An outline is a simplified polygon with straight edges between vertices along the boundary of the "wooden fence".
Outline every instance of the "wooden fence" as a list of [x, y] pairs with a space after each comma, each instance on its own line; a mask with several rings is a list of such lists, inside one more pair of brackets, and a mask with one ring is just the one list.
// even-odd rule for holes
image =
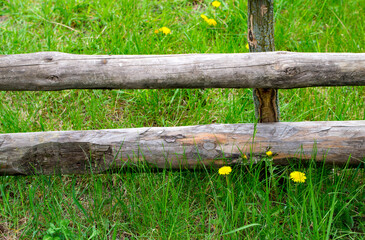
[[142, 163], [161, 168], [169, 167], [174, 168], [218, 167], [229, 164], [249, 164], [261, 161], [268, 149], [273, 152], [272, 161], [277, 164], [285, 164], [293, 160], [309, 161], [313, 159], [331, 164], [343, 164], [358, 165], [365, 162], [365, 121], [319, 122], [279, 122], [278, 89], [329, 86], [365, 86], [365, 53], [304, 53], [274, 52], [273, 33], [273, 13], [272, 0], [249, 0], [248, 17], [248, 40], [251, 53], [241, 54], [207, 54], [119, 56], [77, 55], [54, 52], [47, 52], [0, 56], [0, 90], [13, 91], [41, 91], [71, 89], [91, 89], [210, 88], [254, 88], [255, 112], [260, 122], [256, 124], [218, 124], [180, 127], [120, 129], [106, 130], [22, 133], [0, 134], [0, 175], [31, 174], [50, 174], [57, 173], [66, 174], [92, 172], [96, 173], [128, 166], [135, 166]]

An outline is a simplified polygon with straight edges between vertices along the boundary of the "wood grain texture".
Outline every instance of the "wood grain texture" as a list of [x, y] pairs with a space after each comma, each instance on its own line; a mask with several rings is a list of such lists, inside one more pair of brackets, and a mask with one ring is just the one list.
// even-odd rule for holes
[[277, 122], [279, 121], [279, 113], [278, 94], [278, 90], [276, 89], [261, 88], [257, 88], [253, 90], [253, 96], [255, 107], [255, 115], [258, 119], [260, 123]]
[[[248, 27], [247, 36], [250, 52], [266, 52], [275, 51], [274, 36], [274, 13], [273, 0], [248, 0]], [[253, 97], [255, 108], [255, 113], [256, 117], [260, 123], [271, 122], [279, 122], [279, 111], [278, 90], [270, 88], [255, 88], [253, 91]]]
[[160, 89], [167, 88], [257, 88], [284, 89], [323, 86], [352, 86], [365, 85], [365, 53], [301, 53], [279, 52], [226, 54], [148, 55], [125, 55], [119, 56], [77, 55], [54, 52], [41, 52], [37, 53], [14, 55], [7, 55], [0, 58], [0, 90], [27, 91], [77, 89], [142, 89], [155, 88]]
[[[265, 152], [270, 149], [274, 155], [273, 160], [275, 164], [286, 164], [290, 161], [309, 161], [313, 159], [331, 164], [343, 165], [349, 160], [350, 165], [357, 165], [365, 161], [365, 121], [349, 121], [345, 122], [284, 122], [255, 124], [220, 124], [178, 127], [165, 127], [80, 131], [46, 132], [0, 134], [0, 175], [32, 174], [36, 173], [47, 174], [59, 173], [70, 174], [89, 173], [91, 169], [95, 173], [127, 166], [137, 166], [142, 163], [158, 168], [189, 169], [203, 167], [219, 167], [225, 165], [256, 163], [265, 157]], [[243, 158], [244, 153], [249, 159]]]

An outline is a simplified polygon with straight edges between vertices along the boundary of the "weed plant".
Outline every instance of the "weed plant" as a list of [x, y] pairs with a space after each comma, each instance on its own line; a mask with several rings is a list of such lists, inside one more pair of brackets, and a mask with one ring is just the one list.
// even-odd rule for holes
[[[0, 239], [365, 239], [365, 173], [363, 168], [304, 165], [293, 162], [288, 166], [275, 166], [267, 159], [257, 165], [234, 167], [231, 174], [222, 177], [216, 170], [182, 171], [163, 170], [158, 173], [149, 168], [121, 169], [118, 173], [71, 176], [0, 176]], [[197, 53], [247, 53], [247, 1], [239, 0], [221, 1], [222, 5], [214, 9], [210, 1], [180, 0], [171, 1], [51, 0], [0, 0], [0, 55], [50, 51], [58, 51], [77, 54], [168, 54]], [[0, 133], [43, 131], [104, 129], [155, 126], [176, 126], [217, 123], [255, 123], [251, 89], [175, 89], [171, 90], [72, 90], [53, 92], [0, 92]], [[275, 41], [277, 50], [304, 52], [364, 52], [365, 40], [365, 0], [344, 1], [340, 0], [276, 0], [275, 5]], [[308, 88], [279, 91], [281, 116], [281, 121], [316, 121], [365, 120], [365, 87], [333, 87], [329, 88]], [[295, 183], [288, 179], [292, 171], [306, 172], [306, 183]], [[202, 18], [202, 14], [217, 21], [216, 25], [210, 25]], [[172, 33], [166, 34], [158, 30], [163, 27], [169, 28]]]

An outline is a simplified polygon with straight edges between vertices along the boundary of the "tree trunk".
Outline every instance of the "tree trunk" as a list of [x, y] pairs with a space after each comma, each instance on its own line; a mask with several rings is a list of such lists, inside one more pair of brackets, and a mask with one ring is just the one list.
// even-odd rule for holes
[[[274, 38], [274, 23], [273, 0], [248, 0], [248, 39], [250, 52], [262, 52], [275, 51]], [[267, 122], [279, 122], [278, 90], [273, 88], [255, 88], [253, 91], [253, 96], [255, 107], [255, 113], [260, 123]]]
[[329, 164], [345, 165], [347, 161], [351, 165], [359, 165], [365, 161], [365, 121], [349, 121], [345, 122], [288, 122], [249, 124], [220, 124], [178, 127], [166, 127], [81, 131], [45, 132], [0, 134], [0, 175], [33, 174], [48, 174], [59, 173], [64, 174], [99, 173], [108, 170], [118, 169], [127, 166], [137, 166], [142, 163], [156, 168], [190, 169], [205, 167], [220, 167], [226, 165], [257, 163], [266, 157], [265, 153], [269, 150], [273, 152], [272, 161], [276, 164], [286, 164], [292, 161], [324, 161]]

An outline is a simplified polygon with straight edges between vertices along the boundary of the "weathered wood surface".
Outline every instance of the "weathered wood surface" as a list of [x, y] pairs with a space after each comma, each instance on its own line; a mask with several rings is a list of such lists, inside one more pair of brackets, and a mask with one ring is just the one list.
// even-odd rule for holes
[[[247, 38], [249, 45], [250, 52], [266, 52], [275, 51], [274, 36], [274, 13], [273, 0], [248, 0], [248, 25]], [[273, 88], [255, 88], [253, 91], [253, 97], [255, 108], [255, 114], [259, 122], [279, 122], [279, 117], [278, 90]]]
[[[143, 163], [160, 168], [185, 168], [190, 169], [204, 165], [208, 167], [218, 167], [228, 164], [246, 164], [259, 161], [265, 156], [265, 152], [269, 149], [274, 153], [273, 161], [277, 164], [285, 164], [289, 161], [308, 161], [314, 158], [319, 162], [325, 159], [326, 163], [342, 165], [348, 161], [352, 165], [357, 165], [365, 160], [365, 121], [349, 121], [345, 122], [283, 122], [273, 123], [251, 124], [221, 124], [178, 127], [167, 127], [81, 131], [47, 132], [0, 134], [0, 174], [5, 175], [42, 173], [47, 174], [57, 173], [68, 174], [90, 172], [90, 168], [96, 173], [111, 169], [117, 169], [124, 166], [133, 166]], [[243, 153], [249, 158], [244, 160]]]
[[42, 52], [37, 53], [14, 55], [8, 55], [0, 57], [0, 90], [28, 90], [32, 91], [43, 90], [86, 89], [123, 89], [164, 88], [266, 88], [283, 89], [319, 86], [348, 86], [365, 85], [365, 53], [301, 53], [279, 52], [228, 54], [197, 54], [175, 55], [121, 55], [117, 56], [77, 55], [54, 52]]

